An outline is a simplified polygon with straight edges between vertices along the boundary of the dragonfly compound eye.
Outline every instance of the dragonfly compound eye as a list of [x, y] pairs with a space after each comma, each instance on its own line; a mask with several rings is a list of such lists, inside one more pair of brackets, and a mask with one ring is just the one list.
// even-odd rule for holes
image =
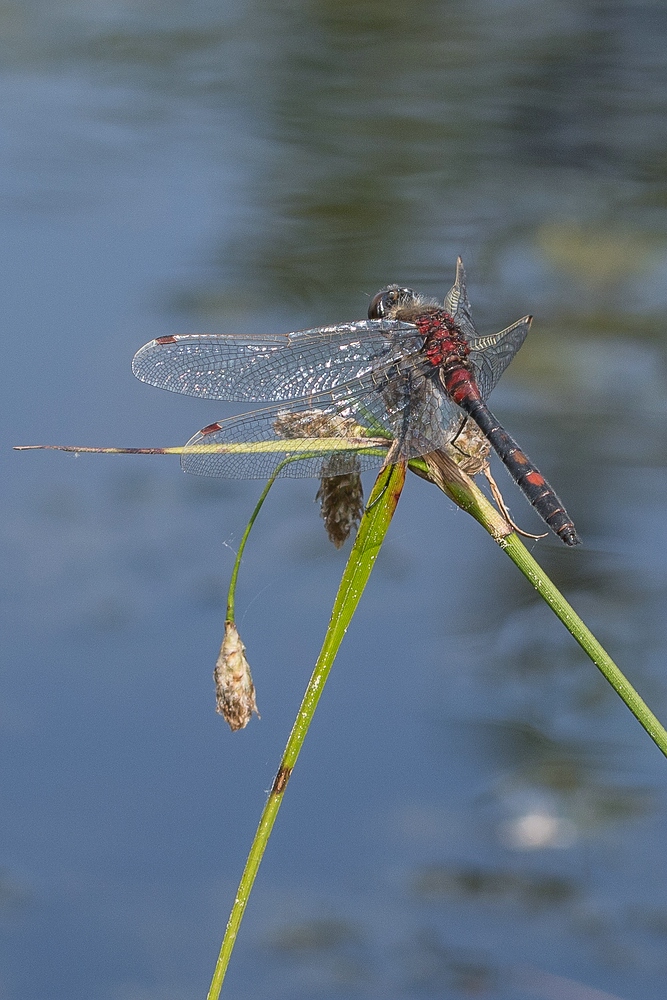
[[389, 317], [394, 309], [399, 306], [411, 304], [416, 300], [416, 295], [412, 289], [400, 287], [396, 285], [391, 285], [383, 289], [374, 296], [370, 304], [368, 311], [368, 317], [371, 319], [380, 319]]

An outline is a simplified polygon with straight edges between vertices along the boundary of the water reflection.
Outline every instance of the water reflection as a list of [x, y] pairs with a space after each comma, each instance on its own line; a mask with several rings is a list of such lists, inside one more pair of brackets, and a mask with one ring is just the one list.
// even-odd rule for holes
[[477, 867], [444, 866], [431, 866], [419, 872], [415, 879], [414, 890], [419, 896], [432, 901], [455, 898], [491, 902], [511, 902], [517, 905], [531, 909], [550, 907], [571, 901], [577, 893], [576, 887], [570, 880], [555, 876], [520, 873], [513, 870], [484, 870]]
[[409, 994], [427, 992], [442, 995], [443, 989], [455, 996], [493, 995], [500, 987], [502, 982], [498, 967], [482, 950], [476, 952], [471, 949], [457, 948], [446, 945], [433, 930], [423, 930], [415, 936], [414, 940], [404, 944], [401, 950], [405, 964], [403, 989]]
[[620, 751], [597, 740], [586, 743], [581, 740], [554, 737], [523, 721], [513, 723], [508, 720], [496, 725], [478, 728], [479, 736], [496, 762], [500, 775], [480, 802], [481, 813], [492, 826], [496, 835], [507, 846], [520, 850], [570, 847], [580, 838], [588, 838], [613, 824], [644, 816], [657, 807], [655, 791], [624, 779], [616, 759]]

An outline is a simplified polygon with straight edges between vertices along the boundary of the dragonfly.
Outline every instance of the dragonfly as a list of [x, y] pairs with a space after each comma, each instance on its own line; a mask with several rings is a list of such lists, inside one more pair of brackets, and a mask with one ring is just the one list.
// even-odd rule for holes
[[455, 281], [442, 304], [399, 285], [388, 285], [371, 298], [367, 319], [275, 335], [189, 334], [158, 337], [141, 348], [133, 359], [133, 372], [140, 380], [157, 387], [202, 398], [240, 402], [272, 402], [269, 406], [209, 424], [188, 441], [181, 457], [182, 468], [188, 473], [235, 478], [268, 478], [273, 475], [324, 478], [416, 458], [446, 447], [456, 440], [468, 419], [474, 421], [541, 518], [569, 546], [581, 541], [563, 504], [548, 482], [488, 408], [487, 398], [525, 340], [533, 318], [527, 315], [499, 333], [479, 337], [473, 321], [462, 258], [457, 258]]

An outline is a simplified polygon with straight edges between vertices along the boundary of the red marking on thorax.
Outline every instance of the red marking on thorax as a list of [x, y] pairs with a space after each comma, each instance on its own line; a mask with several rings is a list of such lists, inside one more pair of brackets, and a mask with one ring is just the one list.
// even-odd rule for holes
[[470, 348], [452, 316], [444, 310], [439, 309], [425, 313], [414, 321], [421, 334], [425, 337], [424, 353], [433, 366], [441, 369], [444, 386], [450, 397], [458, 404], [467, 399], [481, 399], [480, 394], [468, 363]]

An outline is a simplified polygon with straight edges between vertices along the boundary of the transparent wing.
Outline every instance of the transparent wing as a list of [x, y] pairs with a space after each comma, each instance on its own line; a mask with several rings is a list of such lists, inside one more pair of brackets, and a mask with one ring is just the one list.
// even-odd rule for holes
[[382, 382], [375, 378], [338, 394], [334, 391], [304, 400], [293, 400], [217, 422], [203, 429], [189, 441], [180, 461], [184, 471], [195, 474], [233, 478], [267, 478], [275, 473], [290, 477], [318, 477], [341, 474], [379, 466], [386, 460], [393, 444], [392, 457], [414, 457], [445, 445], [460, 423], [461, 411], [435, 387], [432, 380], [423, 377], [416, 366], [404, 366]]
[[471, 352], [468, 358], [473, 367], [477, 384], [482, 396], [486, 400], [501, 376], [524, 342], [532, 322], [532, 316], [526, 316], [499, 333], [485, 337], [476, 337], [470, 341]]
[[424, 340], [410, 323], [384, 320], [363, 320], [281, 335], [251, 338], [236, 334], [168, 336], [151, 341], [139, 350], [133, 359], [133, 372], [141, 380], [157, 387], [200, 397], [241, 401], [266, 401], [296, 399], [335, 389], [346, 383], [418, 352]]
[[471, 349], [469, 360], [473, 367], [477, 383], [483, 398], [487, 399], [503, 373], [523, 343], [530, 328], [533, 316], [526, 316], [499, 333], [485, 337], [479, 337], [472, 319], [471, 308], [467, 295], [465, 270], [461, 258], [457, 258], [455, 283], [445, 297], [444, 307], [453, 317], [465, 336]]
[[477, 337], [477, 332], [472, 319], [471, 307], [467, 295], [465, 271], [461, 257], [457, 257], [455, 283], [445, 297], [444, 307], [454, 318], [457, 324], [469, 341]]
[[380, 435], [372, 436], [352, 418], [347, 418], [334, 406], [319, 399], [316, 407], [292, 402], [288, 411], [279, 405], [244, 414], [213, 424], [194, 435], [187, 444], [181, 462], [183, 470], [192, 474], [241, 479], [267, 479], [276, 472], [283, 477], [322, 477], [328, 468], [335, 466], [337, 475], [379, 466], [387, 455], [391, 439]]

